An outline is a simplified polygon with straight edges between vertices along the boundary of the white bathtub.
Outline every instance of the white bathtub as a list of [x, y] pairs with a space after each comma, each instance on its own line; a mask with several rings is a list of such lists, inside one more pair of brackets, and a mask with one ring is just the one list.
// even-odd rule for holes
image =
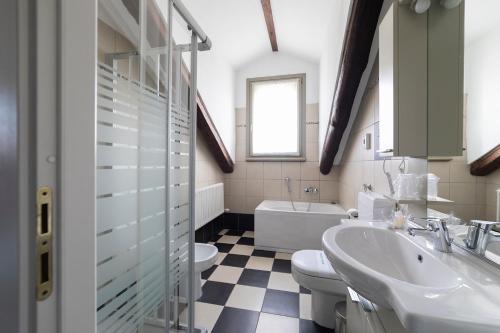
[[255, 210], [255, 245], [256, 249], [286, 252], [292, 252], [302, 249], [321, 249], [321, 240], [323, 232], [332, 226], [339, 225], [341, 220], [348, 217], [343, 208], [339, 205], [319, 203], [294, 202], [296, 211], [293, 210], [292, 205], [289, 201], [274, 201], [264, 200]]

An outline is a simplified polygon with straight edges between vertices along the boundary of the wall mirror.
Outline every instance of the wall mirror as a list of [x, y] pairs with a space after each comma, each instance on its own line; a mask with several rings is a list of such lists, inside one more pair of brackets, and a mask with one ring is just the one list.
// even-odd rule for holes
[[[498, 100], [500, 89], [500, 21], [500, 2], [493, 0], [472, 1], [462, 1], [463, 10], [463, 70], [463, 153], [456, 156], [429, 156], [428, 161], [429, 173], [433, 174], [437, 180], [436, 190], [439, 197], [448, 200], [441, 202], [429, 202], [428, 207], [435, 211], [447, 214], [451, 212], [469, 226], [473, 220], [500, 221], [500, 104]], [[500, 258], [500, 237], [496, 237], [495, 229], [500, 231], [495, 225], [488, 243], [486, 257]], [[461, 234], [455, 239], [462, 243], [468, 231], [468, 226], [464, 226]], [[443, 140], [449, 139], [449, 133], [444, 128], [442, 132]], [[429, 129], [433, 126], [429, 118]], [[429, 185], [428, 194], [432, 191]]]

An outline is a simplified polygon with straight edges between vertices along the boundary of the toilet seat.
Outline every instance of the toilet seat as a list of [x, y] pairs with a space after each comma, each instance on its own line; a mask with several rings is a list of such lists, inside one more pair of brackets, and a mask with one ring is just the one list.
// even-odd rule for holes
[[299, 284], [311, 290], [324, 292], [330, 294], [345, 295], [346, 289], [345, 284], [335, 271], [323, 252], [319, 250], [302, 250], [295, 252], [292, 256], [292, 274]]

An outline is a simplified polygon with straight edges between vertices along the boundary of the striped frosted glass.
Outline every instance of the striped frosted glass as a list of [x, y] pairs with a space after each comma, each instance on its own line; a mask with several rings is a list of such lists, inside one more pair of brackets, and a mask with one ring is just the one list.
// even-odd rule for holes
[[[151, 315], [164, 301], [167, 257], [173, 263], [172, 276], [180, 278], [185, 254], [183, 249], [187, 224], [180, 220], [188, 216], [180, 206], [188, 203], [187, 191], [179, 190], [187, 180], [185, 169], [177, 169], [169, 179], [179, 185], [171, 199], [172, 215], [177, 216], [177, 224], [171, 225], [173, 241], [170, 248], [166, 247], [167, 205], [167, 192], [166, 175], [169, 170], [167, 166], [167, 99], [160, 94], [120, 75], [107, 65], [99, 64], [98, 69], [96, 141], [96, 182], [97, 232], [96, 236], [97, 252], [97, 332], [136, 332], [146, 317]], [[175, 144], [180, 154], [186, 154], [186, 138], [179, 137]], [[176, 160], [177, 164], [187, 165], [189, 159]]]

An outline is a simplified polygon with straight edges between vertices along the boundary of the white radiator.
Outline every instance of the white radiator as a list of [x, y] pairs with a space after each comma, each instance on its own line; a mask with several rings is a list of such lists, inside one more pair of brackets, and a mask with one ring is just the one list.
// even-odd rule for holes
[[195, 201], [196, 207], [196, 211], [195, 228], [196, 230], [200, 228], [224, 212], [224, 183], [218, 183], [216, 184], [197, 189], [196, 190], [196, 197]]

